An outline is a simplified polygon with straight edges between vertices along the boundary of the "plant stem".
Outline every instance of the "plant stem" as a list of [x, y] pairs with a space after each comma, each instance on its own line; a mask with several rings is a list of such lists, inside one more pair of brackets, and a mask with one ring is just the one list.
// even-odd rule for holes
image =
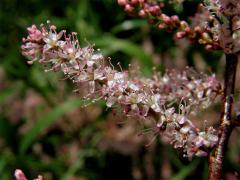
[[228, 142], [229, 138], [234, 127], [235, 127], [233, 122], [232, 124], [232, 118], [231, 116], [232, 108], [234, 91], [236, 74], [238, 58], [237, 54], [226, 54], [226, 62], [225, 73], [224, 94], [224, 98], [220, 120], [221, 124], [220, 127], [219, 142], [216, 148], [214, 155], [210, 155], [209, 158], [209, 180], [218, 180], [222, 179], [222, 172], [224, 156], [225, 155]]

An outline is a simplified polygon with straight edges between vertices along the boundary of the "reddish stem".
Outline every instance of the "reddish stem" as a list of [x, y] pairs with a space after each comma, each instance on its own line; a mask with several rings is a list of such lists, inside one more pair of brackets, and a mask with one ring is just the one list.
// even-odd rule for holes
[[226, 64], [225, 73], [224, 94], [224, 99], [222, 109], [221, 118], [220, 133], [221, 131], [219, 142], [216, 148], [215, 153], [214, 155], [210, 155], [209, 158], [209, 180], [218, 180], [222, 179], [222, 172], [224, 156], [225, 155], [228, 142], [230, 136], [232, 131], [235, 126], [232, 122], [231, 112], [232, 112], [233, 97], [234, 93], [235, 83], [236, 74], [238, 58], [237, 54], [226, 54]]

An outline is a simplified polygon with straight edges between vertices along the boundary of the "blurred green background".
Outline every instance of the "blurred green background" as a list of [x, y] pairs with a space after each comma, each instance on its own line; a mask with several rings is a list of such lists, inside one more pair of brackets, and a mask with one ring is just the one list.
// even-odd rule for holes
[[[81, 46], [90, 43], [101, 49], [105, 56], [110, 56], [114, 65], [120, 62], [123, 68], [127, 68], [130, 62], [133, 68], [139, 66], [142, 74], [147, 76], [151, 73], [153, 65], [157, 70], [162, 71], [166, 68], [174, 68], [183, 69], [186, 65], [193, 66], [199, 71], [214, 72], [221, 79], [224, 65], [221, 52], [209, 53], [204, 51], [201, 46], [190, 44], [185, 40], [178, 42], [173, 42], [173, 34], [159, 31], [148, 25], [146, 21], [127, 16], [114, 0], [60, 0], [56, 1], [38, 0], [0, 0], [0, 7], [0, 153], [0, 179], [7, 180], [13, 179], [13, 173], [16, 168], [22, 169], [30, 179], [41, 173], [45, 179], [108, 179], [117, 180], [140, 179], [207, 179], [207, 158], [195, 158], [191, 161], [183, 158], [181, 152], [174, 150], [171, 146], [163, 144], [158, 138], [149, 148], [144, 147], [149, 141], [148, 137], [138, 136], [140, 129], [136, 121], [132, 120], [119, 124], [119, 120], [124, 122], [127, 117], [117, 117], [107, 110], [102, 101], [82, 109], [82, 100], [73, 93], [74, 87], [70, 82], [61, 80], [62, 74], [44, 73], [43, 68], [38, 65], [29, 66], [20, 51], [21, 39], [27, 35], [26, 28], [34, 24], [39, 25], [49, 20], [60, 29], [78, 32]], [[235, 132], [230, 143], [230, 149], [225, 164], [225, 172], [226, 178], [232, 178], [234, 172], [240, 170], [239, 159], [240, 140]], [[166, 11], [171, 14], [175, 10], [183, 17], [192, 16], [196, 9], [198, 1], [187, 1], [181, 6], [167, 6]], [[209, 120], [211, 124], [216, 124], [219, 116], [219, 105], [215, 105], [209, 112], [202, 112], [201, 118], [195, 118], [201, 126], [203, 117]]]

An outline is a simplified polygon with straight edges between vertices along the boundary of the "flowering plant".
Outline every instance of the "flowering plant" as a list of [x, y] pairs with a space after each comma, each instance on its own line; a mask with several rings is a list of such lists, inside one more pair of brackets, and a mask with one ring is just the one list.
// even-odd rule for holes
[[[169, 70], [163, 75], [154, 71], [150, 78], [146, 78], [134, 72], [123, 70], [119, 64], [120, 70], [113, 66], [110, 59], [104, 57], [100, 50], [95, 50], [93, 46], [80, 47], [77, 37], [77, 33], [67, 34], [65, 30], [57, 31], [57, 28], [49, 22], [47, 26], [42, 25], [38, 28], [35, 24], [28, 28], [28, 37], [23, 39], [22, 54], [29, 59], [28, 63], [31, 64], [38, 62], [44, 65], [45, 71], [63, 72], [64, 76], [72, 81], [78, 87], [74, 92], [85, 91], [82, 97], [86, 102], [86, 104], [100, 100], [104, 100], [108, 108], [116, 109], [118, 113], [128, 116], [132, 116], [140, 122], [149, 126], [149, 121], [153, 122], [148, 129], [153, 132], [154, 136], [158, 135], [163, 138], [175, 148], [182, 150], [184, 155], [190, 159], [194, 156], [209, 156], [209, 179], [221, 179], [222, 166], [227, 142], [233, 128], [239, 123], [232, 118], [232, 109], [237, 59], [237, 55], [240, 49], [239, 37], [240, 7], [240, 3], [236, 0], [223, 1], [219, 0], [206, 0], [199, 6], [198, 11], [192, 19], [191, 26], [185, 21], [180, 20], [177, 15], [169, 16], [163, 13], [164, 2], [156, 0], [118, 0], [118, 4], [130, 15], [137, 16], [148, 19], [150, 24], [154, 25], [159, 29], [165, 29], [168, 31], [176, 31], [176, 39], [187, 37], [190, 41], [203, 44], [207, 50], [211, 50], [222, 49], [226, 56], [226, 71], [224, 88], [214, 75], [209, 75], [197, 72], [191, 68], [187, 68], [182, 72], [175, 70]], [[215, 101], [218, 97], [223, 99], [223, 110], [221, 114], [221, 123], [220, 128], [206, 127], [202, 130], [198, 129], [191, 120], [189, 116], [195, 113], [201, 109], [205, 109]], [[211, 154], [212, 149], [215, 153]], [[177, 1], [174, 3], [181, 3]]]

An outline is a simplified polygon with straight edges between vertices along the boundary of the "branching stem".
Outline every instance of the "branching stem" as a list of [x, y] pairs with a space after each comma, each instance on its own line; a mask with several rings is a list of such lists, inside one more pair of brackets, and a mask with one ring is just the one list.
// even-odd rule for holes
[[236, 73], [237, 67], [238, 58], [237, 54], [226, 54], [226, 64], [225, 73], [224, 94], [224, 98], [220, 122], [221, 121], [219, 138], [220, 138], [214, 154], [209, 156], [209, 180], [218, 180], [222, 179], [222, 172], [224, 156], [225, 154], [229, 138], [233, 129], [236, 125], [233, 122], [231, 114], [232, 111], [233, 99], [235, 84]]

